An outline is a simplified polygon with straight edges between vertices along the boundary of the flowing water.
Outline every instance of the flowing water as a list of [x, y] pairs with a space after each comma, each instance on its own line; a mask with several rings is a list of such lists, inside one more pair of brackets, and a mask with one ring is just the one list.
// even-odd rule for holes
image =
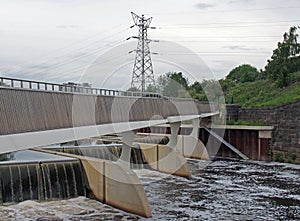
[[13, 205], [0, 207], [0, 220], [122, 220], [300, 220], [300, 166], [276, 163], [268, 163], [249, 161], [220, 160], [212, 162], [209, 165], [206, 161], [192, 160], [188, 160], [192, 172], [193, 178], [189, 180], [182, 178], [144, 169], [136, 171], [141, 180], [144, 185], [152, 210], [153, 217], [148, 219], [127, 213], [83, 196], [71, 199], [46, 202], [26, 201]]

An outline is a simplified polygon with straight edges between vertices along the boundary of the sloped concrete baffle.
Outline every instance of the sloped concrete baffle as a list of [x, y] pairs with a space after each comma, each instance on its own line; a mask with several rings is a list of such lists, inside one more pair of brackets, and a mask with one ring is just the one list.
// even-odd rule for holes
[[65, 156], [77, 158], [81, 161], [88, 179], [89, 187], [96, 199], [102, 202], [115, 207], [131, 213], [146, 217], [151, 217], [151, 211], [147, 197], [144, 189], [138, 177], [132, 170], [128, 170], [121, 167], [118, 163], [105, 160], [82, 156], [58, 152], [36, 148], [33, 149], [35, 150]]
[[191, 178], [191, 175], [189, 167], [187, 162], [180, 152], [175, 151], [175, 149], [170, 147], [166, 145], [150, 144], [143, 143], [139, 143], [139, 145], [142, 151], [145, 158], [145, 159], [152, 169], [167, 173], [174, 174], [172, 175], [182, 176], [187, 178]]

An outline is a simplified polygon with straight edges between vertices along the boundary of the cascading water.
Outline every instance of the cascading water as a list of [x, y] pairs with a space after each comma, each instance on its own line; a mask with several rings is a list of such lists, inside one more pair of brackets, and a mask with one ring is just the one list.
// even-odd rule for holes
[[[58, 161], [48, 160], [37, 162], [23, 160], [23, 161], [12, 160], [10, 161], [1, 162], [0, 167], [0, 203], [4, 204], [29, 200], [45, 201], [59, 199], [66, 199], [81, 196], [89, 196], [89, 190], [86, 176], [80, 161], [79, 160], [70, 158], [62, 160], [57, 155]], [[33, 150], [29, 154], [35, 155]], [[37, 156], [42, 156], [41, 154], [37, 154]]]
[[[112, 161], [116, 161], [120, 158], [122, 151], [122, 145], [118, 144], [107, 144], [105, 145], [83, 146], [64, 146], [60, 148], [48, 148], [49, 150], [61, 152], [78, 155], [91, 157], [95, 158], [108, 160]], [[137, 147], [133, 147], [131, 150], [131, 168], [133, 169], [137, 169], [150, 168], [147, 163], [145, 159], [141, 150]]]

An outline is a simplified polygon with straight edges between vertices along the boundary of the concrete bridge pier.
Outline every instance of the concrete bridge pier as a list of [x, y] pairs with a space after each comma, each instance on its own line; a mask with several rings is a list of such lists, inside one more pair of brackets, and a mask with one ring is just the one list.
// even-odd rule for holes
[[130, 166], [131, 150], [136, 133], [136, 131], [129, 131], [121, 133], [122, 135], [122, 150], [121, 155], [117, 162], [119, 166], [120, 166], [126, 170], [130, 171], [131, 170]]
[[169, 141], [166, 145], [172, 148], [176, 151], [179, 151], [176, 149], [178, 141], [177, 137], [178, 139], [178, 134], [180, 126], [181, 126], [181, 122], [179, 120], [178, 122], [174, 122], [170, 123], [171, 133]]
[[139, 145], [143, 153], [146, 160], [152, 169], [171, 174], [188, 178], [192, 178], [188, 164], [186, 160], [180, 152], [176, 149], [177, 143], [177, 136], [181, 123], [181, 121], [168, 119], [170, 123], [171, 130], [171, 134], [170, 139], [167, 145], [166, 145], [139, 143]]
[[[191, 134], [189, 135], [177, 135], [178, 139], [176, 149], [180, 151], [185, 157], [209, 160], [209, 155], [205, 146], [201, 140], [199, 140], [198, 135], [199, 128], [200, 124], [200, 118], [193, 118], [192, 121], [193, 128]], [[172, 127], [171, 130], [172, 132]]]

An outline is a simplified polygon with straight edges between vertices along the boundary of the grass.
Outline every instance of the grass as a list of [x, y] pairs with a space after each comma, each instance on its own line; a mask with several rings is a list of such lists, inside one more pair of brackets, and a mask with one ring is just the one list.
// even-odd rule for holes
[[270, 80], [261, 80], [253, 82], [239, 83], [225, 91], [225, 97], [228, 104], [233, 99], [234, 103], [240, 104], [244, 107], [269, 107], [276, 106], [288, 103], [300, 99], [300, 82], [298, 81], [285, 88], [278, 88], [276, 84]]
[[266, 124], [261, 122], [257, 122], [243, 121], [231, 121], [227, 123], [227, 125], [231, 125], [246, 126], [265, 126]]

